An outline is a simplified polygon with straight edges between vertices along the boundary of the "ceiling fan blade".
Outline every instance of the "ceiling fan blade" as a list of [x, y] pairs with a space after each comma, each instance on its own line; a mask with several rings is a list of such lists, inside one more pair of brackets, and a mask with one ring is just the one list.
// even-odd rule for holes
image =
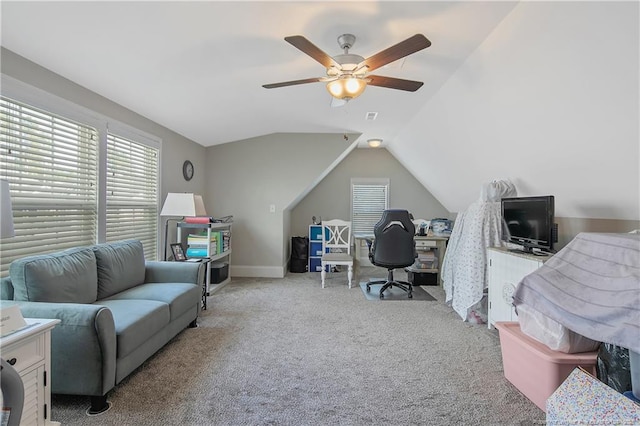
[[314, 59], [321, 64], [326, 68], [329, 68], [333, 66], [339, 67], [340, 66], [333, 58], [323, 51], [316, 46], [303, 36], [299, 35], [285, 37], [285, 41], [289, 42], [289, 43]]
[[359, 69], [365, 66], [371, 71], [390, 63], [428, 47], [432, 44], [423, 34], [415, 34], [415, 35], [372, 56], [359, 63], [356, 69]]
[[369, 79], [368, 84], [370, 85], [406, 91], [413, 92], [417, 91], [423, 84], [423, 82], [401, 79], [389, 77], [373, 75], [368, 75], [366, 79]]
[[311, 78], [299, 80], [290, 81], [278, 83], [268, 84], [263, 85], [262, 87], [269, 89], [289, 86], [310, 83], [326, 81], [326, 77], [318, 77], [316, 78]]

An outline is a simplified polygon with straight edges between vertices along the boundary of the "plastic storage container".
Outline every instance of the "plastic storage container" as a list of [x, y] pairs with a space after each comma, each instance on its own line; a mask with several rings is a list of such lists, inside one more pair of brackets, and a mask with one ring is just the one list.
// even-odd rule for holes
[[211, 263], [211, 284], [218, 284], [222, 282], [228, 278], [229, 263]]
[[552, 350], [542, 343], [524, 334], [520, 329], [518, 322], [496, 322], [495, 326], [499, 331], [504, 373], [505, 377], [521, 392], [541, 409], [546, 412], [546, 401], [576, 367], [580, 366], [594, 376], [598, 351], [573, 354], [569, 354]]
[[407, 269], [407, 276], [408, 280], [412, 285], [416, 286], [420, 286], [424, 285], [427, 286], [431, 286], [438, 285], [438, 274], [434, 272], [420, 272], [414, 271]]

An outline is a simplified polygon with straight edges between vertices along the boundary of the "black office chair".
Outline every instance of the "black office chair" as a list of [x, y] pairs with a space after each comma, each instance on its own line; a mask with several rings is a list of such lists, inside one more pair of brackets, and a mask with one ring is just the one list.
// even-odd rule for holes
[[383, 284], [379, 294], [380, 298], [384, 298], [384, 291], [392, 287], [400, 288], [408, 293], [408, 298], [412, 298], [412, 283], [393, 279], [393, 269], [407, 267], [413, 264], [417, 255], [414, 240], [415, 227], [407, 210], [385, 210], [380, 220], [374, 227], [374, 240], [370, 247], [369, 256], [371, 262], [376, 266], [387, 268], [388, 272], [387, 280], [369, 281], [366, 286], [366, 290], [370, 293], [371, 285], [378, 284]]

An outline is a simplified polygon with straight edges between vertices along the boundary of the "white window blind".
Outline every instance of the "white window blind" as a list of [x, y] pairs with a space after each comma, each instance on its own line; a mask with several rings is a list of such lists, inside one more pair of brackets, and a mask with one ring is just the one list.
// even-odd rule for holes
[[97, 203], [98, 137], [96, 129], [1, 96], [0, 101], [0, 176], [9, 182], [13, 207], [14, 225], [17, 236], [2, 240], [0, 255], [0, 274], [6, 275], [11, 261], [22, 256], [39, 253], [46, 253], [77, 246], [95, 244], [97, 233]]
[[384, 210], [388, 209], [388, 196], [389, 184], [388, 179], [368, 180], [359, 180], [353, 179], [351, 185], [352, 210], [351, 214], [352, 228], [354, 234], [368, 234], [372, 235], [375, 224], [379, 221]]
[[159, 149], [109, 133], [107, 137], [106, 218], [106, 241], [115, 241], [134, 238], [140, 240], [143, 244], [145, 257], [150, 260], [156, 260], [156, 255], [158, 224], [158, 187]]

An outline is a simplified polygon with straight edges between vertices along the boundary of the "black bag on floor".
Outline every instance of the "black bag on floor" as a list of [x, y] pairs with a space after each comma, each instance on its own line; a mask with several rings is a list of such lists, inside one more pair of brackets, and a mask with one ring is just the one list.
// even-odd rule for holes
[[305, 236], [306, 237], [291, 237], [291, 255], [289, 269], [290, 267], [290, 272], [298, 273], [302, 273], [307, 272], [308, 258], [309, 239]]
[[629, 353], [628, 349], [608, 343], [602, 343], [598, 351], [596, 370], [598, 379], [620, 393], [632, 390]]

